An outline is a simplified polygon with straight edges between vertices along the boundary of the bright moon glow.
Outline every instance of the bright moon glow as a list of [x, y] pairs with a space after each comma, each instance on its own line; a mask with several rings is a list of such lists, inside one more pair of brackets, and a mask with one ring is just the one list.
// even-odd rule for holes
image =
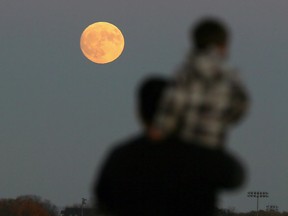
[[121, 32], [117, 27], [110, 23], [106, 22], [96, 22], [96, 23], [89, 25], [83, 32], [81, 36], [80, 42], [80, 46], [83, 53], [87, 58], [93, 62], [100, 64], [105, 64], [113, 61], [117, 59], [121, 54], [124, 48], [124, 38]]

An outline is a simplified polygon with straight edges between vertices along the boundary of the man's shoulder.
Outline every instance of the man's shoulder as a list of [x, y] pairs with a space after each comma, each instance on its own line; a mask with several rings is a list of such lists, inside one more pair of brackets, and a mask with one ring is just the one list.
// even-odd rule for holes
[[226, 161], [234, 160], [235, 156], [231, 152], [226, 149], [222, 148], [216, 148], [210, 147], [206, 145], [201, 142], [194, 140], [196, 141], [186, 141], [182, 139], [176, 139], [174, 142], [174, 140], [171, 142], [175, 143], [180, 148], [185, 149], [183, 150], [190, 153], [192, 152], [196, 155], [208, 161], [214, 161], [226, 163]]

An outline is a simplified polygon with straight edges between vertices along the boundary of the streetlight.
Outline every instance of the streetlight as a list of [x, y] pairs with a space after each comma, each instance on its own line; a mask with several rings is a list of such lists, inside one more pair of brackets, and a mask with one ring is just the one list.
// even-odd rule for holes
[[253, 198], [257, 198], [257, 216], [258, 216], [259, 202], [259, 198], [267, 198], [268, 196], [268, 192], [248, 192], [247, 195], [247, 197]]
[[86, 206], [86, 203], [87, 199], [83, 198], [82, 197], [82, 201], [81, 208], [82, 216], [84, 215], [83, 212], [83, 208], [85, 204]]
[[278, 206], [276, 205], [267, 205], [266, 207], [266, 211], [274, 211], [278, 212]]

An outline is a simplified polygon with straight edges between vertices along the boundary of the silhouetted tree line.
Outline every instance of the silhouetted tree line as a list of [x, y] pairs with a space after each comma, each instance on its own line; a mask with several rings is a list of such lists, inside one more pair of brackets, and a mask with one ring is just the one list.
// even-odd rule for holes
[[[256, 216], [257, 214], [257, 212], [256, 211], [252, 211], [245, 213], [237, 213], [232, 209], [218, 209], [215, 215], [216, 216]], [[66, 207], [61, 213], [62, 216], [67, 216], [74, 215], [81, 216], [81, 206], [82, 205], [76, 204], [70, 207]], [[265, 211], [262, 211], [262, 210], [258, 212], [258, 216], [288, 216], [288, 212]], [[84, 210], [84, 216], [103, 216], [106, 215], [90, 207], [85, 207]]]
[[102, 216], [104, 215], [99, 215], [96, 210], [91, 204], [87, 204], [83, 205], [79, 203], [75, 204], [66, 206], [63, 210], [60, 211], [60, 215], [63, 216], [82, 216], [82, 208], [83, 206], [83, 215], [86, 216]]
[[[218, 209], [217, 212], [216, 216], [256, 216], [257, 214], [257, 212], [256, 211], [252, 211], [245, 213], [237, 213], [232, 210], [226, 209]], [[288, 216], [288, 212], [285, 212], [267, 211], [260, 210], [258, 213], [258, 216]]]
[[[82, 207], [80, 206], [75, 206], [73, 207], [67, 207], [63, 210], [60, 213], [61, 216], [72, 216], [70, 215], [77, 216], [82, 216]], [[100, 215], [96, 213], [95, 209], [87, 207], [84, 207], [83, 210], [83, 215], [86, 216], [100, 216]]]
[[44, 200], [37, 196], [31, 195], [28, 195], [24, 196], [20, 196], [15, 199], [0, 199], [0, 216], [58, 216], [58, 211], [57, 207], [48, 200]]

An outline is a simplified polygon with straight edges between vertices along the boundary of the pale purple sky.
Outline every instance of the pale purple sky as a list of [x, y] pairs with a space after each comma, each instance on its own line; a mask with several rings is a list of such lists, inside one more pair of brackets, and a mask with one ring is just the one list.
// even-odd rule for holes
[[[288, 190], [288, 146], [287, 119], [288, 102], [287, 98], [288, 62], [288, 29], [287, 24], [288, 0], [255, 0], [251, 1], [227, 0], [177, 0], [120, 0], [80, 0], [27, 0], [23, 1], [9, 0], [0, 0], [0, 110], [1, 114], [0, 129], [0, 198], [14, 197], [25, 194], [34, 194], [50, 200], [57, 205], [62, 206], [81, 202], [82, 197], [91, 198], [90, 189], [98, 168], [110, 147], [119, 140], [136, 133], [140, 128], [136, 118], [134, 96], [135, 89], [142, 78], [154, 72], [170, 75], [184, 57], [189, 47], [187, 32], [191, 25], [204, 16], [211, 15], [223, 19], [231, 28], [233, 35], [231, 47], [231, 63], [242, 70], [241, 75], [251, 94], [252, 100], [251, 110], [245, 121], [233, 130], [229, 142], [229, 149], [242, 157], [248, 168], [249, 178], [245, 186], [236, 192], [221, 194], [220, 205], [226, 208], [234, 208], [238, 211], [248, 211], [256, 209], [256, 201], [246, 197], [247, 192], [256, 190], [269, 192], [270, 198], [260, 200], [260, 208], [264, 210], [266, 205], [278, 205], [281, 211], [287, 210]], [[126, 47], [121, 57], [115, 62], [105, 65], [96, 65], [84, 58], [79, 48], [79, 39], [84, 28], [95, 21], [106, 21], [115, 24], [122, 30], [126, 40]]]

